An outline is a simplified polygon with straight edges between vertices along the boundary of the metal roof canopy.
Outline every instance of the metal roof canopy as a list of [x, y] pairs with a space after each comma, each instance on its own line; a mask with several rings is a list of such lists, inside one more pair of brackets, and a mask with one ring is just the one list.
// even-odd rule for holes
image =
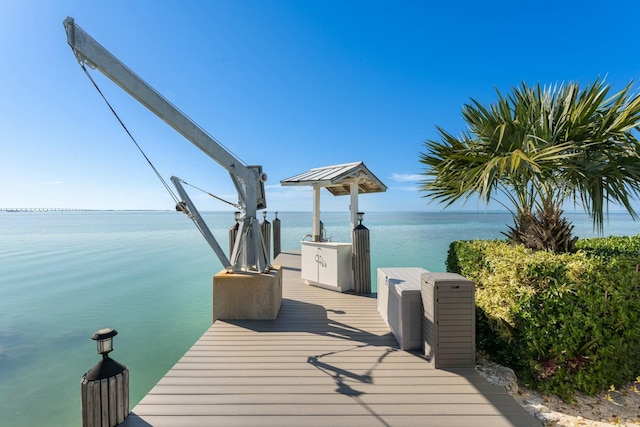
[[313, 212], [314, 216], [313, 225], [313, 241], [320, 241], [320, 189], [325, 188], [335, 196], [346, 195], [351, 195], [351, 224], [352, 228], [356, 227], [358, 207], [358, 194], [385, 192], [387, 188], [361, 161], [324, 167], [314, 168], [301, 174], [280, 181], [282, 186], [313, 186], [314, 192]]
[[387, 187], [365, 166], [363, 162], [345, 163], [344, 164], [315, 168], [303, 173], [281, 181], [281, 186], [307, 185], [318, 186], [326, 188], [335, 196], [345, 195], [349, 195], [351, 185], [355, 180], [358, 185], [358, 194], [381, 192], [386, 191]]

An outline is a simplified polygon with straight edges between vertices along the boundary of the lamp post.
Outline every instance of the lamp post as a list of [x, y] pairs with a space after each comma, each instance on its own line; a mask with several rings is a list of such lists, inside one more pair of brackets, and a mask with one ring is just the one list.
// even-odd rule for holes
[[123, 422], [129, 414], [129, 372], [128, 368], [109, 357], [109, 353], [113, 350], [113, 339], [118, 333], [114, 328], [104, 328], [95, 332], [91, 338], [97, 342], [97, 353], [102, 355], [102, 359], [89, 371], [83, 375], [81, 382], [82, 416], [83, 427], [113, 427]]

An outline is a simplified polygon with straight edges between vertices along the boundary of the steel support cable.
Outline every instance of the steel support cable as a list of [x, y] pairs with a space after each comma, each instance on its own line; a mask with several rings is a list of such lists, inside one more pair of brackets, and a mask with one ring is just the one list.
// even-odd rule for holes
[[179, 205], [181, 201], [175, 194], [161, 175], [147, 156], [138, 143], [107, 99], [86, 68], [84, 63], [80, 62], [81, 67], [106, 104], [135, 145], [151, 167], [161, 182], [176, 204]]
[[241, 206], [235, 203], [226, 200], [207, 191], [187, 182], [180, 178], [180, 182], [191, 187], [200, 191], [220, 201], [230, 205], [234, 207], [239, 210], [242, 210]]
[[[186, 207], [184, 202], [178, 198], [164, 179], [145, 153], [119, 116], [88, 71], [85, 66], [84, 63], [80, 62], [81, 67], [106, 104], [127, 134], [136, 146], [139, 151], [143, 156], [176, 204], [176, 210], [183, 212], [191, 219], [202, 236], [206, 238], [205, 232], [203, 230], [200, 225]], [[180, 179], [180, 181], [212, 196], [213, 197], [240, 209], [238, 205], [232, 203], [218, 197], [199, 188], [187, 183]]]

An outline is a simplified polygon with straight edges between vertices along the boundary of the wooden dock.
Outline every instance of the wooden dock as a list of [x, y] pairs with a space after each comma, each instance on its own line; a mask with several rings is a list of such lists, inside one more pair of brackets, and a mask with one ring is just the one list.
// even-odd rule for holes
[[278, 319], [271, 321], [216, 321], [134, 409], [122, 426], [304, 426], [487, 426], [492, 427], [541, 425], [501, 388], [488, 384], [474, 369], [438, 370], [418, 355], [400, 350], [394, 338], [377, 312], [376, 297], [342, 294], [304, 284], [300, 277], [300, 253], [284, 251], [274, 263], [283, 266], [283, 303]]

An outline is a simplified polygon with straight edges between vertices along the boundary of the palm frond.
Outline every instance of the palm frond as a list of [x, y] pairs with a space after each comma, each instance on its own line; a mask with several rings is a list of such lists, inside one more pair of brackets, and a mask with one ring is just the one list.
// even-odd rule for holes
[[505, 96], [497, 90], [497, 102], [487, 106], [474, 99], [463, 106], [462, 115], [469, 128], [457, 138], [438, 127], [439, 140], [425, 142], [426, 154], [421, 154], [420, 160], [426, 167], [422, 189], [426, 195], [449, 206], [457, 200], [466, 199], [475, 194], [488, 203], [500, 192], [513, 204], [512, 213], [543, 212], [550, 206], [560, 206], [565, 199], [579, 201], [592, 218], [596, 227], [601, 229], [609, 203], [615, 203], [625, 207], [633, 218], [638, 218], [631, 201], [640, 195], [640, 143], [636, 137], [640, 126], [640, 96], [632, 93], [631, 83], [614, 95], [609, 95], [610, 87], [600, 78], [582, 89], [575, 83], [528, 87], [524, 82]]

